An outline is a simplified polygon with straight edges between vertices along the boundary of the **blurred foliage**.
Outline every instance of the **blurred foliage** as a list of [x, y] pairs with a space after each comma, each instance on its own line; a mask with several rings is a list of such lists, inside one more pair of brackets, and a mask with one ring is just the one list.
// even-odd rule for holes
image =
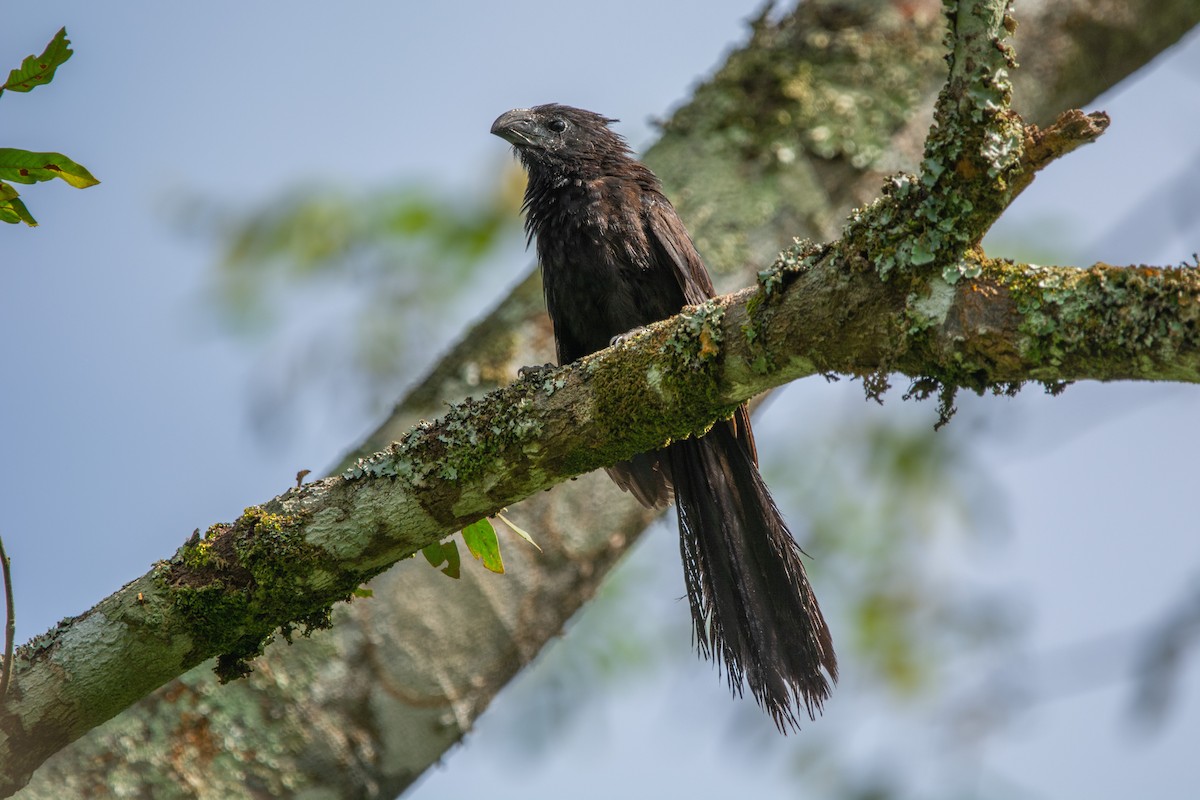
[[[216, 243], [222, 253], [212, 273], [208, 305], [222, 330], [243, 336], [285, 333], [287, 340], [256, 375], [255, 419], [263, 430], [286, 414], [302, 386], [334, 386], [343, 397], [365, 398], [371, 412], [393, 403], [399, 386], [408, 381], [413, 353], [429, 349], [432, 332], [448, 325], [452, 331], [463, 328], [466, 320], [447, 317], [446, 311], [468, 294], [481, 270], [502, 244], [518, 240], [524, 176], [515, 165], [506, 169], [494, 190], [477, 196], [446, 197], [419, 185], [402, 184], [355, 196], [322, 186], [294, 188], [251, 209], [231, 209], [209, 200], [190, 198], [175, 210], [182, 228]], [[304, 324], [288, 323], [291, 310], [302, 309]]]
[[[87, 188], [100, 183], [86, 168], [60, 153], [41, 153], [13, 148], [0, 148], [0, 221], [12, 224], [23, 222], [32, 227], [38, 224], [19, 196], [19, 192], [9, 183], [32, 184], [57, 178], [76, 188]], [[64, 27], [57, 32], [41, 54], [27, 56], [19, 67], [11, 70], [5, 82], [0, 85], [0, 96], [6, 91], [23, 93], [51, 82], [58, 68], [73, 55]]]
[[[536, 762], [540, 755], [558, 746], [569, 732], [581, 726], [592, 729], [597, 705], [614, 691], [663, 677], [665, 672], [693, 655], [685, 645], [691, 629], [685, 600], [664, 594], [664, 572], [678, 573], [673, 512], [669, 514], [669, 525], [653, 524], [635, 550], [652, 547], [666, 557], [655, 559], [627, 558], [605, 578], [594, 598], [569, 622], [565, 637], [544, 647], [533, 664], [506, 686], [482, 724], [500, 728], [500, 735], [488, 736], [489, 745], [511, 756]], [[656, 613], [668, 602], [683, 603], [684, 614]]]
[[264, 203], [258, 210], [208, 215], [224, 251], [215, 276], [218, 299], [230, 322], [243, 329], [267, 322], [274, 293], [289, 286], [331, 277], [349, 277], [374, 292], [412, 294], [416, 291], [401, 284], [410, 283], [412, 269], [421, 268], [421, 298], [435, 300], [455, 290], [490, 253], [500, 236], [516, 227], [523, 185], [519, 171], [510, 169], [498, 190], [482, 202], [462, 198], [442, 199], [420, 186], [401, 186], [354, 198], [322, 187], [295, 189]]
[[996, 532], [1003, 517], [1001, 498], [986, 474], [968, 458], [970, 433], [962, 426], [935, 433], [930, 419], [906, 423], [892, 415], [887, 418], [841, 425], [824, 440], [804, 449], [827, 453], [827, 457], [791, 466], [793, 490], [803, 492], [797, 503], [809, 520], [808, 549], [823, 556], [815, 566], [828, 593], [843, 599], [843, 653], [858, 669], [873, 672], [872, 679], [900, 697], [917, 697], [941, 684], [939, 668], [981, 648], [996, 645], [1012, 630], [1002, 601], [981, 596], [977, 589], [955, 583], [953, 566], [970, 538]]
[[1140, 724], [1149, 729], [1160, 727], [1176, 699], [1182, 670], [1188, 665], [1188, 659], [1200, 644], [1200, 576], [1197, 576], [1176, 606], [1163, 615], [1163, 619], [1153, 626], [1141, 649], [1132, 702], [1132, 712]]

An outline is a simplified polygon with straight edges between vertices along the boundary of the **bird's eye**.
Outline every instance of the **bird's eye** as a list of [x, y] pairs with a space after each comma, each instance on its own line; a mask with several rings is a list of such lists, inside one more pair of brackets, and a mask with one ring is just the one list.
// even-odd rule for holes
[[567, 126], [565, 121], [560, 118], [554, 118], [547, 123], [548, 130], [558, 133], [564, 131]]

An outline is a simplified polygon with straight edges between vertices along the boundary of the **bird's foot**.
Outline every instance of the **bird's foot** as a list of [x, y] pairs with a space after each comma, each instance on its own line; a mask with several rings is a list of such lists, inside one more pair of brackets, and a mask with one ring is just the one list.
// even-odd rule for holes
[[627, 342], [641, 334], [647, 330], [647, 326], [638, 326], [624, 333], [616, 335], [610, 339], [610, 346], [615, 346]]
[[518, 369], [518, 380], [534, 382], [545, 377], [550, 372], [558, 368], [552, 363], [547, 363], [540, 365], [535, 365], [523, 366]]

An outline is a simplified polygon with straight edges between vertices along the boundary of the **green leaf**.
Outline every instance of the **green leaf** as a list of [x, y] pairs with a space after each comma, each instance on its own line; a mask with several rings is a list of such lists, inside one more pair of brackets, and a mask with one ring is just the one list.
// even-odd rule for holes
[[494, 529], [489, 520], [485, 518], [463, 528], [462, 535], [469, 550], [474, 557], [482, 561], [484, 567], [495, 573], [503, 573], [504, 569], [499, 548], [498, 538]]
[[438, 568], [443, 564], [447, 564], [441, 571], [448, 576], [454, 579], [459, 579], [461, 562], [456, 542], [452, 539], [447, 541], [433, 544], [422, 549], [422, 553], [433, 567]]
[[47, 84], [53, 79], [56, 69], [68, 60], [74, 52], [69, 48], [70, 42], [66, 37], [65, 27], [57, 32], [40, 56], [29, 55], [22, 62], [20, 68], [11, 70], [7, 80], [0, 88], [0, 94], [5, 90], [17, 92], [28, 92], [37, 86]]
[[19, 197], [17, 190], [9, 184], [0, 181], [0, 221], [12, 224], [23, 222], [33, 228], [38, 224]]
[[60, 178], [76, 188], [86, 188], [100, 183], [86, 168], [63, 155], [58, 153], [38, 153], [12, 148], [0, 148], [0, 180], [9, 180], [19, 183], [28, 184]]
[[354, 597], [361, 598], [369, 598], [373, 597], [373, 590], [365, 587], [358, 587], [351, 593]]
[[509, 519], [502, 514], [497, 513], [497, 517], [511, 530], [539, 551], [542, 552], [540, 546], [534, 541], [529, 533], [515, 524]]

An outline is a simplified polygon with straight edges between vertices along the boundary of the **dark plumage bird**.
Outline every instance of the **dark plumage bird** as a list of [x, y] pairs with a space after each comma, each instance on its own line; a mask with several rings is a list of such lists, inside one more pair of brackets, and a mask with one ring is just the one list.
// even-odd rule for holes
[[[743, 405], [730, 420], [716, 423], [702, 438], [688, 438], [609, 468], [610, 476], [646, 506], [663, 506], [674, 497], [678, 513], [682, 556], [697, 645], [706, 658], [719, 655], [734, 693], [742, 694], [743, 681], [782, 731], [797, 727], [801, 707], [811, 719], [828, 696], [838, 671], [829, 632], [807, 578], [799, 550], [760, 475], [747, 409]], [[651, 170], [633, 158], [625, 140], [608, 127], [614, 120], [581, 109], [552, 104], [506, 112], [496, 120], [490, 131], [511, 143], [529, 175], [524, 204], [527, 234], [536, 240], [548, 311], [552, 321], [560, 365], [607, 347], [614, 337], [678, 313], [685, 305], [701, 303], [715, 294], [711, 279], [686, 230]]]

